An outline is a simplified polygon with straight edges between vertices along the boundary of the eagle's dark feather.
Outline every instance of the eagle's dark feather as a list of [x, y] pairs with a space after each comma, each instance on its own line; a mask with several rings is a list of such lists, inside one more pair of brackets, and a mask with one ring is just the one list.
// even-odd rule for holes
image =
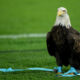
[[69, 54], [71, 54], [70, 61], [71, 62], [69, 62], [71, 66], [75, 67], [76, 69], [80, 69], [80, 33], [74, 29], [72, 28], [70, 28], [68, 34], [67, 38], [69, 46], [70, 46], [71, 53]]
[[46, 39], [47, 43], [47, 47], [48, 51], [51, 56], [55, 56], [56, 58], [57, 65], [59, 66], [66, 65], [64, 66], [70, 65], [78, 69], [80, 68], [80, 33], [71, 27], [68, 29], [64, 26], [58, 25], [60, 26], [55, 26], [52, 28], [50, 32], [48, 32], [47, 37], [47, 41]]

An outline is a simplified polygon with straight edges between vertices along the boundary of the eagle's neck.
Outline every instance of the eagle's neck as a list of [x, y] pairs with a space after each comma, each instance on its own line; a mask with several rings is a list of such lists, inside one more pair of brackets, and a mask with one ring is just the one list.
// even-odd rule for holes
[[57, 16], [55, 24], [55, 27], [57, 25], [58, 26], [59, 25], [64, 26], [69, 29], [71, 26], [70, 18], [69, 18], [68, 14], [63, 15], [65, 16]]

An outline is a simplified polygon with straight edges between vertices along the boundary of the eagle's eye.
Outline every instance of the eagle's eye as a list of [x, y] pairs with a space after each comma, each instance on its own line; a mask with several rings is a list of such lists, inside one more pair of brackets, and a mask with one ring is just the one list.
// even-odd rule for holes
[[66, 12], [66, 10], [63, 10], [63, 12]]

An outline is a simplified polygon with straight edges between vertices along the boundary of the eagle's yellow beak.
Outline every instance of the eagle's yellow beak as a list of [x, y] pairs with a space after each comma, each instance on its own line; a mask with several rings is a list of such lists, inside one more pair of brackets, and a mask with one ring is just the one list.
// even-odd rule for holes
[[63, 13], [63, 11], [59, 10], [58, 12], [58, 16], [61, 16]]

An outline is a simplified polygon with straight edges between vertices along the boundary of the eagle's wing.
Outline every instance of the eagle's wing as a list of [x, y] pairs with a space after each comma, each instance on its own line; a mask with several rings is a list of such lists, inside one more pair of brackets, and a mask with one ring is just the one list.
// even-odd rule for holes
[[69, 30], [68, 41], [70, 44], [71, 49], [76, 53], [79, 53], [80, 55], [80, 33], [74, 29], [72, 28]]
[[80, 35], [74, 34], [73, 39], [74, 40], [73, 51], [75, 51], [75, 52], [80, 54]]
[[47, 35], [47, 40], [46, 38], [47, 45], [47, 49], [48, 51], [51, 56], [55, 56], [55, 50], [56, 52], [55, 46], [56, 48], [55, 42], [53, 40], [52, 36], [52, 32], [48, 32]]
[[69, 30], [68, 40], [69, 44], [69, 47], [71, 51], [70, 56], [71, 54], [70, 59], [70, 65], [76, 68], [77, 69], [79, 69], [80, 67], [80, 33], [74, 29], [73, 28]]

